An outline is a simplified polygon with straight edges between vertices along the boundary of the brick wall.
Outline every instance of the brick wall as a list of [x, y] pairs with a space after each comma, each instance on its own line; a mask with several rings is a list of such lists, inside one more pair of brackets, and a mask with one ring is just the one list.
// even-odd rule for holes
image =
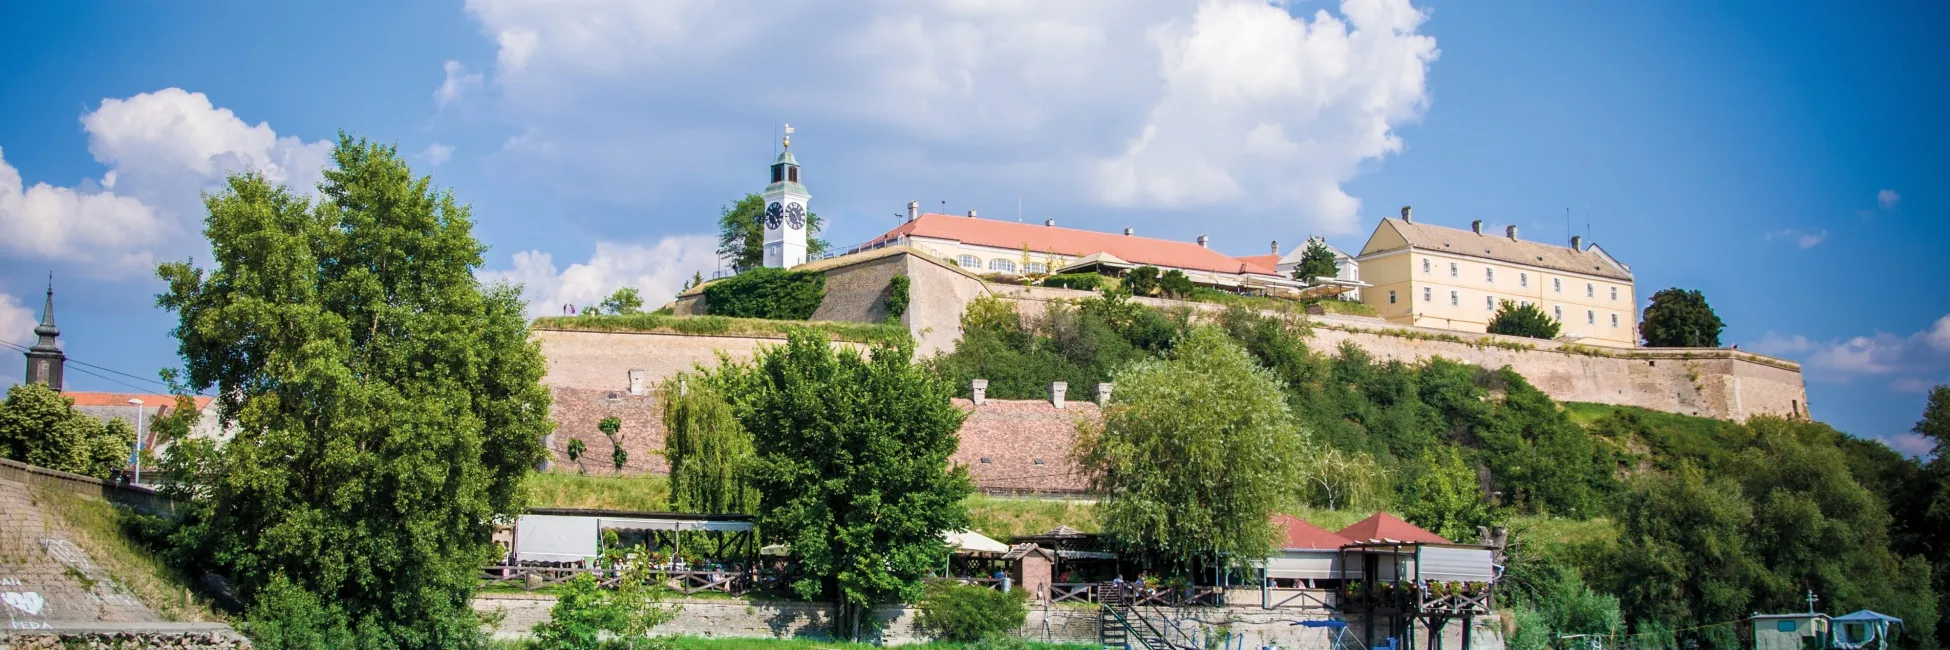
[[1080, 493], [1087, 486], [1070, 461], [1077, 420], [1101, 418], [1098, 407], [1092, 402], [1069, 400], [1065, 409], [1056, 409], [1048, 400], [986, 400], [980, 407], [965, 399], [956, 398], [952, 402], [969, 414], [960, 431], [960, 445], [950, 461], [968, 467], [978, 487], [987, 492]]

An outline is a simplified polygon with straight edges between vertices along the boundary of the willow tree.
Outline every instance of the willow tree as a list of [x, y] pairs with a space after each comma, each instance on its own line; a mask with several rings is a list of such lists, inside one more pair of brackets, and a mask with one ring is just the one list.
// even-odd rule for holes
[[686, 373], [665, 380], [659, 389], [665, 433], [665, 455], [669, 464], [670, 504], [678, 512], [711, 513], [752, 513], [758, 505], [758, 494], [741, 472], [753, 461], [752, 437], [739, 424], [730, 405], [708, 376]]
[[552, 429], [540, 350], [530, 339], [517, 287], [484, 287], [475, 279], [485, 247], [472, 236], [470, 210], [408, 168], [395, 149], [340, 135], [315, 203], [256, 174], [232, 176], [221, 190], [205, 196], [213, 268], [180, 261], [160, 266], [168, 288], [157, 301], [180, 317], [175, 330], [190, 389], [211, 392], [236, 438], [202, 460], [192, 498], [172, 539], [178, 560], [229, 576], [246, 601], [313, 603], [320, 607], [261, 607], [246, 627], [312, 638], [342, 638], [353, 629], [362, 647], [411, 648], [477, 647], [484, 639], [470, 603], [482, 567], [494, 555], [494, 522], [521, 510], [521, 483], [544, 454], [539, 440]]
[[1202, 325], [1176, 344], [1169, 358], [1140, 361], [1113, 375], [1117, 389], [1100, 422], [1081, 421], [1074, 455], [1096, 493], [1104, 495], [1098, 507], [1104, 533], [1123, 545], [1183, 569], [1215, 555], [1234, 564], [1267, 557], [1275, 533], [1269, 519], [1274, 510], [1289, 503], [1304, 480], [1301, 455], [1308, 441], [1289, 410], [1282, 383], [1218, 328]]

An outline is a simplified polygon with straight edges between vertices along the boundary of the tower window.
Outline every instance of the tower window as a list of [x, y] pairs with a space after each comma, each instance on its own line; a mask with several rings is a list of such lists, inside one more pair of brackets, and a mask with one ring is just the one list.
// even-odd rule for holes
[[1459, 292], [1455, 291], [1451, 291], [1451, 302], [1452, 306], [1459, 306]]
[[957, 263], [964, 268], [974, 269], [978, 270], [982, 268], [982, 261], [978, 258], [972, 255], [962, 254], [957, 259]]
[[799, 169], [796, 167], [788, 167], [788, 177], [789, 181], [795, 183], [799, 182]]
[[993, 258], [988, 263], [988, 269], [992, 271], [1012, 273], [1016, 271], [1016, 262], [1003, 258]]
[[771, 169], [771, 182], [775, 183], [783, 181], [784, 165], [774, 165]]
[[1520, 273], [1519, 277], [1520, 283], [1520, 287], [1525, 287], [1526, 289], [1528, 285], [1527, 280], [1527, 273]]
[[1388, 300], [1389, 304], [1396, 304], [1397, 300], [1397, 296], [1396, 291], [1390, 290], [1388, 293]]

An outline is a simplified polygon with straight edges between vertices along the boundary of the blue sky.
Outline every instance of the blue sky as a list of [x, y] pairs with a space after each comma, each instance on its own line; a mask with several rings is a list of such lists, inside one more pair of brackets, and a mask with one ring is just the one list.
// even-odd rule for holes
[[[245, 168], [309, 188], [338, 129], [396, 144], [418, 168], [471, 203], [490, 252], [484, 275], [524, 282], [537, 306], [588, 302], [625, 283], [664, 298], [694, 271], [714, 268], [709, 233], [719, 206], [761, 186], [781, 122], [792, 122], [814, 204], [839, 244], [884, 232], [910, 199], [931, 209], [1035, 220], [1188, 240], [1207, 233], [1216, 248], [1242, 256], [1319, 232], [1349, 250], [1405, 203], [1423, 220], [1463, 227], [1472, 219], [1519, 225], [1526, 238], [1555, 242], [1584, 231], [1635, 268], [1641, 300], [1669, 285], [1703, 290], [1727, 323], [1726, 342], [1804, 361], [1815, 417], [1911, 452], [1925, 386], [1950, 382], [1950, 296], [1941, 252], [1949, 245], [1950, 85], [1932, 81], [1950, 66], [1950, 5], [1926, 1], [1869, 3], [1842, 10], [1813, 3], [1483, 3], [1352, 0], [1344, 4], [1187, 2], [807, 3], [478, 0], [467, 3], [353, 3], [244, 7], [228, 3], [7, 3], [0, 12], [0, 338], [26, 341], [48, 271], [56, 274], [64, 345], [74, 358], [145, 377], [175, 362], [170, 315], [154, 308], [153, 262], [199, 255], [199, 192]], [[71, 386], [122, 391], [129, 387], [71, 371]], [[0, 384], [18, 381], [19, 365], [0, 364]]]

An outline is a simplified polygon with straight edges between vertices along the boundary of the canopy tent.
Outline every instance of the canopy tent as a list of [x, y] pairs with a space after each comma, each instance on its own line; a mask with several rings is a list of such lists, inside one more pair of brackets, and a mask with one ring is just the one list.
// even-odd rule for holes
[[1005, 554], [1009, 552], [1011, 547], [977, 532], [969, 530], [960, 531], [944, 531], [941, 535], [942, 539], [957, 553], [980, 553]]
[[1902, 619], [1867, 610], [1861, 610], [1832, 619], [1832, 640], [1835, 647], [1850, 650], [1859, 650], [1873, 646], [1879, 650], [1887, 647], [1889, 636], [1889, 627], [1892, 623], [1898, 626], [1905, 625]]
[[515, 520], [513, 560], [523, 562], [579, 562], [594, 559], [600, 555], [600, 541], [604, 530], [641, 531], [653, 537], [653, 547], [659, 539], [674, 549], [681, 550], [678, 533], [703, 534], [703, 541], [714, 541], [716, 554], [735, 557], [751, 552], [751, 537], [756, 525], [750, 516], [731, 514], [703, 515], [699, 514], [567, 509], [532, 509]]
[[599, 531], [597, 518], [568, 516], [524, 515], [517, 520], [515, 539], [515, 556], [525, 562], [577, 562], [596, 557]]

